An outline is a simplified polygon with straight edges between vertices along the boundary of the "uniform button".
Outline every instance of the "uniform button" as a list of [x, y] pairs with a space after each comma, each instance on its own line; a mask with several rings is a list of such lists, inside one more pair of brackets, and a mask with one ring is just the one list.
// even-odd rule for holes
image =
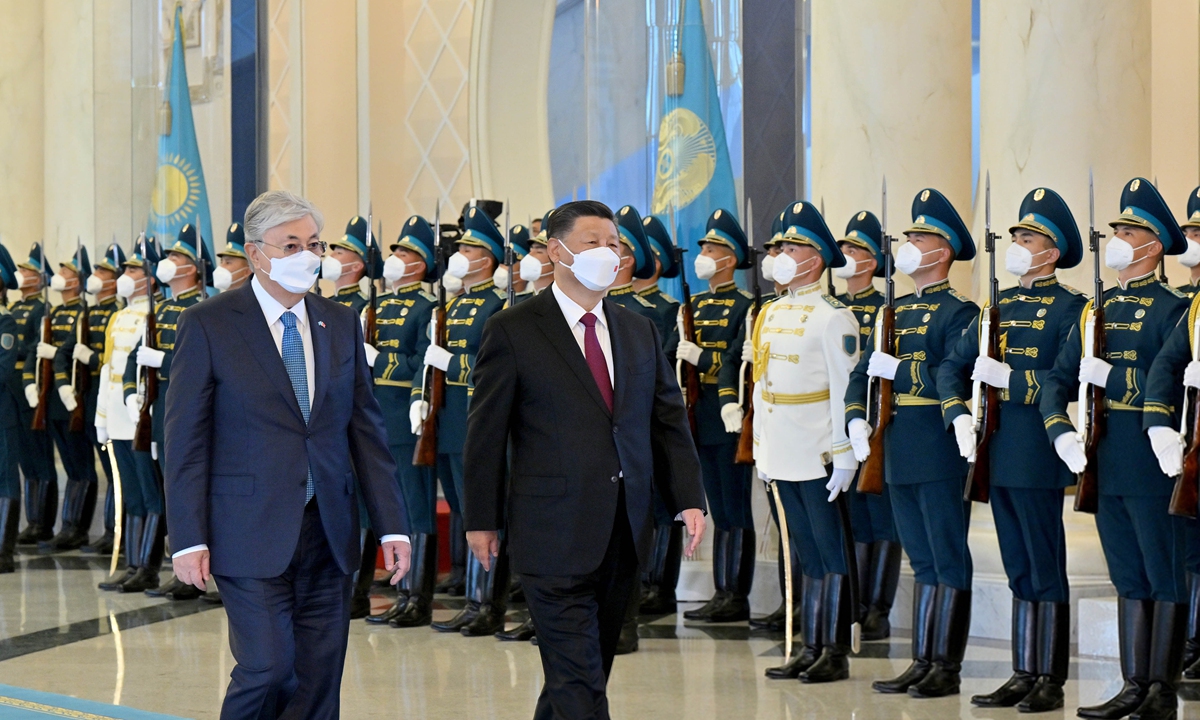
[[614, 483], [614, 484], [618, 482], [618, 478], [617, 476], [613, 476], [610, 478], [610, 482]]

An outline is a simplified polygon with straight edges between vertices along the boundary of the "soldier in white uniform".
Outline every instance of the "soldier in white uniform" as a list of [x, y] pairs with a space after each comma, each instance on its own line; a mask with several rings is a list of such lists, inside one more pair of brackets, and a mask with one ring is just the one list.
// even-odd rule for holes
[[848, 489], [858, 466], [845, 431], [844, 396], [850, 373], [858, 359], [858, 323], [849, 309], [822, 289], [821, 279], [826, 267], [841, 267], [846, 261], [817, 209], [808, 202], [795, 203], [785, 217], [785, 229], [772, 270], [781, 294], [759, 314], [753, 333], [754, 381], [754, 457], [760, 477], [771, 482], [781, 500], [791, 541], [797, 546], [803, 567], [802, 592], [803, 650], [786, 665], [766, 671], [769, 678], [798, 678], [807, 683], [828, 682], [847, 678], [851, 626], [855, 609], [851, 607], [849, 563], [844, 551], [844, 532], [834, 499]]

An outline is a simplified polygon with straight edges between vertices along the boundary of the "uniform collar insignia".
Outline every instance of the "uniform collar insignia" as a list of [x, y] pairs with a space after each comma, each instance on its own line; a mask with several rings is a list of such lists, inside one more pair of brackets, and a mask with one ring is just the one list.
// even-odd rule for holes
[[870, 296], [877, 292], [875, 287], [872, 285], [868, 285], [866, 288], [851, 296], [854, 300], [865, 298]]
[[485, 290], [490, 288], [494, 286], [494, 281], [490, 278], [479, 284], [472, 286], [468, 289], [468, 292], [473, 293]]
[[950, 289], [950, 283], [948, 278], [942, 280], [923, 287], [916, 290], [916, 296], [919, 297], [933, 293], [944, 291]]
[[1145, 275], [1131, 280], [1123, 286], [1123, 289], [1144, 287], [1152, 284], [1157, 281], [1153, 270]]
[[659, 288], [657, 282], [647, 287], [639, 291], [638, 290], [638, 294], [644, 297], [651, 295], [658, 292]]
[[714, 290], [714, 292], [724, 292], [732, 290], [736, 288], [736, 281], [732, 280], [718, 286]]
[[797, 297], [823, 291], [820, 282], [819, 280], [811, 284], [794, 289], [789, 289], [787, 294], [792, 297]]
[[632, 283], [628, 283], [620, 286], [610, 287], [607, 293], [610, 296], [619, 296], [633, 293]]
[[420, 289], [421, 282], [417, 281], [401, 287], [395, 288], [392, 292], [393, 295], [410, 292]]
[[351, 284], [338, 289], [337, 294], [339, 297], [355, 293], [359, 293], [359, 288], [357, 284]]

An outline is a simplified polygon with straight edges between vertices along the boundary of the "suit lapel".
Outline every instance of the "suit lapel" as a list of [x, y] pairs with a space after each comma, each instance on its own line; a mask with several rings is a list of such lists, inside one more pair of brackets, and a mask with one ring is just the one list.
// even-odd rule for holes
[[265, 374], [284, 397], [285, 401], [295, 414], [297, 420], [303, 423], [303, 418], [290, 379], [265, 318], [250, 283], [235, 291], [241, 293], [241, 303], [233, 308], [242, 316], [237, 326], [252, 355]]
[[551, 290], [542, 293], [534, 299], [540, 302], [538, 311], [547, 321], [538, 325], [540, 331], [544, 334], [567, 364], [596, 403], [605, 413], [609, 411], [583, 354]]
[[330, 346], [329, 329], [321, 324], [325, 317], [324, 308], [310, 300], [312, 295], [306, 303], [310, 334], [313, 346], [314, 362], [314, 395], [310, 407], [310, 420], [315, 417], [320, 408], [329, 383], [330, 365]]

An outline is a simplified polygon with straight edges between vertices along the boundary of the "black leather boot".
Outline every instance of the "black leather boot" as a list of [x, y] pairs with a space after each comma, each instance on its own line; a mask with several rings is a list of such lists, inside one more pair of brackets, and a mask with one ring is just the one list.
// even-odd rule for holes
[[870, 596], [870, 583], [871, 561], [873, 543], [864, 543], [855, 541], [854, 546], [858, 581], [859, 595], [858, 599], [860, 607], [856, 617], [864, 619], [869, 608]]
[[141, 544], [144, 522], [144, 518], [140, 516], [125, 516], [122, 541], [125, 547], [125, 559], [126, 567], [121, 573], [99, 584], [99, 589], [107, 591], [117, 591], [122, 584], [134, 576], [141, 558]]
[[[57, 508], [57, 488], [56, 481], [36, 480], [26, 480], [25, 488], [26, 494], [26, 514], [28, 525], [18, 534], [17, 545], [34, 545], [52, 538], [55, 512]], [[46, 512], [46, 508], [52, 505], [52, 509]]]
[[933, 666], [930, 671], [921, 681], [909, 688], [908, 695], [918, 698], [943, 697], [959, 693], [961, 665], [969, 636], [972, 593], [968, 590], [961, 590], [942, 585], [938, 585], [937, 612], [935, 621]]
[[765, 673], [769, 679], [796, 679], [803, 672], [811, 667], [820, 658], [822, 650], [823, 584], [823, 580], [804, 575], [801, 580], [802, 647], [800, 652], [781, 666], [767, 669]]
[[82, 525], [88, 487], [88, 483], [80, 480], [70, 479], [65, 487], [62, 508], [62, 525], [60, 531], [49, 540], [38, 544], [40, 549], [54, 551], [76, 550], [86, 544], [88, 539], [87, 528]]
[[355, 578], [350, 606], [350, 619], [360, 619], [369, 616], [371, 608], [369, 591], [374, 580], [378, 550], [378, 546], [374, 533], [369, 529], [364, 529], [361, 535], [361, 546], [360, 567]]
[[466, 543], [463, 522], [460, 514], [452, 512], [450, 518], [450, 526], [449, 547], [451, 562], [451, 570], [448, 576], [435, 586], [435, 593], [458, 597], [464, 595], [469, 550]]
[[1183, 658], [1184, 676], [1189, 679], [1200, 679], [1200, 574], [1191, 573], [1187, 573], [1189, 604], [1186, 645]]
[[684, 620], [707, 620], [718, 606], [725, 603], [729, 585], [727, 577], [729, 530], [715, 529], [713, 537], [713, 557], [712, 561], [714, 585], [716, 591], [713, 597], [699, 608], [684, 611]]
[[1124, 685], [1115, 697], [1099, 705], [1078, 708], [1077, 713], [1078, 717], [1104, 720], [1113, 720], [1127, 716], [1139, 707], [1145, 699], [1149, 689], [1149, 671], [1154, 601], [1129, 599], [1118, 597], [1119, 647], [1120, 659]]
[[[778, 583], [782, 597], [779, 605], [776, 610], [765, 616], [757, 618], [751, 617], [748, 622], [751, 629], [756, 630], [776, 632], [785, 631], [786, 627], [786, 575], [784, 565], [784, 555], [782, 549], [782, 542], [780, 542], [777, 554], [777, 563]], [[798, 591], [794, 591], [794, 598], [798, 597]], [[799, 608], [799, 602], [795, 606]]]
[[882, 640], [890, 637], [890, 616], [899, 582], [901, 558], [901, 547], [898, 542], [888, 541], [879, 541], [872, 544], [871, 561], [871, 568], [868, 585], [864, 586], [864, 594], [868, 599], [868, 607], [862, 623], [861, 636], [864, 641]]
[[396, 628], [418, 627], [430, 625], [432, 618], [432, 606], [437, 569], [438, 540], [436, 535], [419, 534], [412, 536], [412, 565], [406, 579], [408, 583], [408, 593], [403, 603], [397, 603], [398, 610], [395, 615], [384, 622]]
[[912, 663], [906, 670], [894, 679], [874, 681], [871, 687], [878, 692], [889, 694], [905, 693], [912, 686], [924, 679], [932, 667], [935, 606], [937, 586], [919, 583], [914, 584], [913, 613]]
[[497, 632], [494, 636], [499, 640], [509, 642], [523, 642], [531, 640], [536, 636], [536, 633], [531, 616], [511, 631], [505, 631]]
[[676, 587], [679, 576], [682, 557], [682, 535], [679, 529], [672, 525], [655, 526], [652, 565], [649, 572], [650, 592], [640, 601], [639, 613], [650, 615], [668, 614], [676, 612]]
[[20, 512], [19, 499], [13, 498], [0, 498], [0, 574], [13, 573], [16, 567], [14, 556]]
[[140, 547], [140, 556], [136, 573], [117, 588], [120, 593], [142, 592], [158, 587], [160, 583], [159, 576], [163, 559], [165, 532], [161, 522], [162, 515], [151, 513], [145, 517]]
[[448, 621], [431, 623], [431, 627], [437, 632], [458, 632], [477, 617], [484, 602], [484, 586], [487, 574], [480, 563], [471, 552], [466, 558], [465, 593], [466, 603], [462, 610]]
[[741, 622], [749, 619], [750, 606], [748, 597], [752, 587], [756, 558], [756, 535], [754, 530], [749, 528], [737, 528], [729, 532], [727, 552], [727, 564], [726, 579], [728, 591], [726, 601], [713, 609], [705, 621], [715, 623]]
[[1131, 720], [1174, 720], [1177, 716], [1179, 704], [1177, 692], [1181, 678], [1185, 639], [1183, 631], [1187, 621], [1189, 605], [1157, 601], [1154, 605], [1154, 614], [1151, 643], [1149, 672], [1150, 688], [1143, 703], [1130, 715]]
[[822, 624], [823, 646], [820, 658], [798, 677], [805, 683], [825, 683], [846, 679], [850, 676], [847, 656], [850, 651], [853, 618], [850, 600], [849, 575], [826, 574], [823, 580], [823, 620]]
[[510, 578], [509, 559], [507, 555], [507, 542], [501, 538], [498, 555], [492, 558], [492, 568], [480, 576], [481, 583], [480, 594], [482, 601], [479, 611], [474, 618], [460, 629], [462, 635], [468, 637], [491, 636], [504, 629]]
[[1037, 679], [1037, 661], [1036, 646], [1038, 614], [1035, 603], [1014, 598], [1012, 602], [1012, 618], [1011, 643], [1013, 667], [1014, 672], [1010, 679], [994, 692], [987, 694], [974, 695], [971, 699], [972, 704], [981, 707], [1011, 707], [1016, 705], [1032, 691]]
[[1070, 647], [1070, 603], [1039, 602], [1037, 608], [1038, 615], [1036, 648], [1038, 677], [1033, 689], [1017, 706], [1019, 713], [1039, 713], [1062, 708], [1064, 704], [1063, 687], [1067, 678]]

